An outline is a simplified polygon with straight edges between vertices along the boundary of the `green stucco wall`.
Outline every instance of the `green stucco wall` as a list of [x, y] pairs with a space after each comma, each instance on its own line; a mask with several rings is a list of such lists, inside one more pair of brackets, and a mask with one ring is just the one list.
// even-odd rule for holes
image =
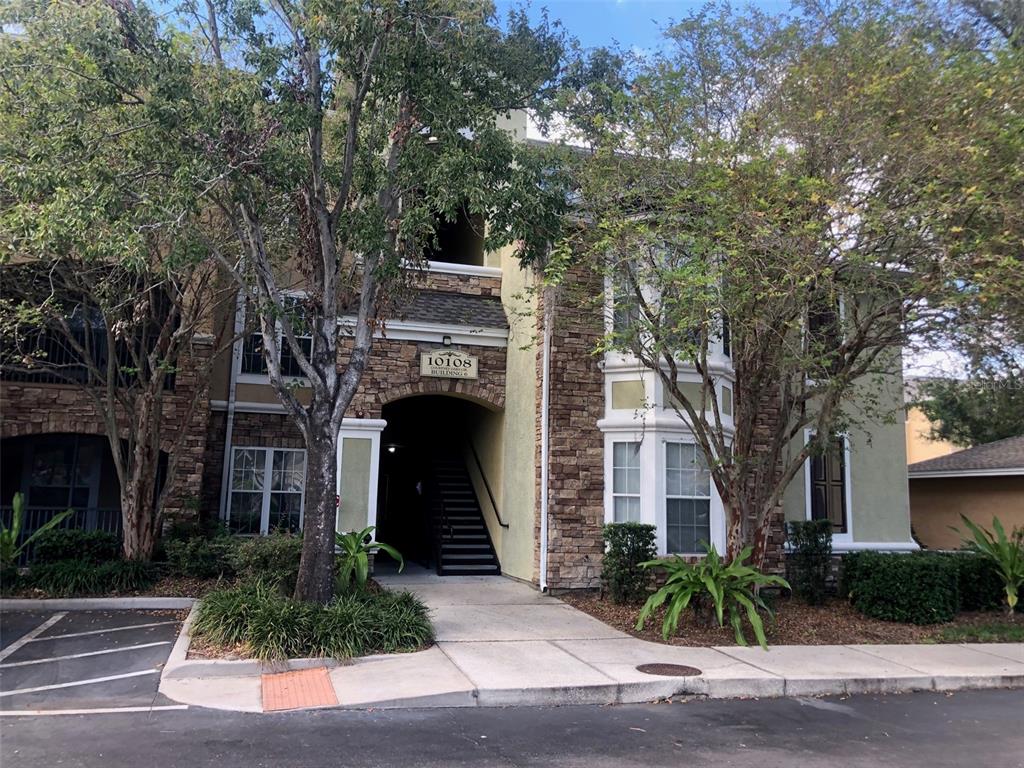
[[370, 476], [372, 457], [372, 441], [368, 438], [345, 437], [342, 441], [341, 495], [341, 503], [337, 520], [337, 530], [342, 531], [360, 531], [367, 526]]

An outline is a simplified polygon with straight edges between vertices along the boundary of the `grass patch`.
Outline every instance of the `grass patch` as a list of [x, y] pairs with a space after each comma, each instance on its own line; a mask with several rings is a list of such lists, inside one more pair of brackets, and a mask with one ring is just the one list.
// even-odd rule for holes
[[997, 643], [1024, 642], [1024, 622], [1012, 623], [998, 623], [994, 622], [965, 626], [951, 626], [942, 628], [937, 639], [942, 643], [960, 643], [965, 642], [988, 643]]
[[202, 600], [192, 631], [192, 635], [216, 646], [231, 648], [243, 646], [251, 657], [261, 659], [316, 657], [344, 658], [375, 653], [391, 653], [416, 650], [431, 642], [434, 636], [426, 606], [409, 592], [365, 591], [341, 595], [325, 606], [299, 602], [283, 595], [277, 585], [258, 580], [210, 593]]

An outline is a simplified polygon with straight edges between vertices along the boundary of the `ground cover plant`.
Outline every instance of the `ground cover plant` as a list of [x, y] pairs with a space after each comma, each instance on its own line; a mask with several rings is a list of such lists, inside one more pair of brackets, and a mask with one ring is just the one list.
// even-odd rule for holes
[[667, 575], [664, 585], [648, 598], [637, 619], [635, 629], [642, 629], [651, 615], [663, 605], [667, 605], [662, 624], [662, 636], [665, 640], [677, 631], [680, 617], [689, 606], [699, 612], [712, 611], [719, 627], [724, 626], [724, 618], [727, 612], [737, 643], [746, 646], [747, 642], [743, 629], [743, 616], [748, 621], [760, 646], [765, 649], [767, 645], [761, 613], [771, 616], [771, 611], [759, 591], [765, 587], [790, 588], [782, 577], [765, 574], [745, 564], [752, 554], [752, 547], [745, 547], [733, 561], [726, 563], [712, 545], [707, 551], [707, 555], [694, 564], [680, 557], [653, 560], [642, 564], [647, 568], [664, 571]]
[[243, 655], [259, 659], [318, 657], [346, 658], [375, 653], [392, 653], [417, 650], [433, 641], [433, 631], [426, 606], [411, 593], [370, 589], [353, 591], [336, 597], [324, 606], [296, 600], [283, 594], [276, 584], [257, 580], [209, 593], [201, 602], [192, 630], [193, 638], [216, 647], [240, 650]]

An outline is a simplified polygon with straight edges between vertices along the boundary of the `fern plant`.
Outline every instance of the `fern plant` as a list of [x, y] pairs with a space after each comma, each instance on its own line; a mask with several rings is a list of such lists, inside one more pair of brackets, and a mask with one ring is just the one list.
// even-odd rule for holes
[[1015, 528], [1009, 536], [998, 518], [993, 518], [993, 533], [976, 524], [962, 514], [961, 519], [970, 532], [971, 537], [964, 540], [967, 548], [976, 552], [990, 560], [995, 566], [1005, 590], [1008, 613], [1013, 614], [1019, 599], [1019, 593], [1024, 583], [1024, 528]]
[[666, 640], [676, 632], [683, 611], [706, 600], [712, 605], [719, 626], [723, 626], [726, 613], [734, 630], [737, 644], [748, 645], [742, 626], [742, 615], [746, 616], [761, 647], [767, 649], [767, 643], [760, 611], [772, 616], [770, 609], [758, 593], [761, 587], [774, 586], [790, 589], [786, 580], [778, 576], [765, 574], [743, 563], [752, 553], [752, 547], [745, 547], [733, 561], [725, 563], [712, 544], [703, 559], [696, 563], [690, 563], [678, 556], [644, 562], [641, 567], [666, 571], [667, 577], [664, 585], [648, 598], [639, 615], [635, 628], [642, 629], [653, 612], [667, 602], [667, 607], [662, 626], [662, 635]]
[[14, 495], [12, 503], [12, 517], [11, 526], [7, 527], [0, 519], [0, 567], [9, 568], [13, 566], [23, 551], [42, 534], [58, 526], [69, 516], [73, 514], [73, 510], [69, 509], [54, 516], [19, 544], [18, 541], [23, 524], [25, 507], [23, 494], [19, 492]]
[[399, 562], [399, 573], [404, 569], [404, 558], [393, 546], [372, 539], [375, 526], [370, 526], [359, 532], [336, 533], [336, 544], [338, 551], [337, 587], [339, 592], [348, 592], [354, 584], [359, 591], [365, 588], [369, 573], [369, 556], [379, 550], [383, 551]]

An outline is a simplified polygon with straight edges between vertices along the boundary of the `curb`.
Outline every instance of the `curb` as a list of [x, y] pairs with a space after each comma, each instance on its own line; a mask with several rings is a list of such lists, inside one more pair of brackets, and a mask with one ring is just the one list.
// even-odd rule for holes
[[306, 658], [272, 661], [248, 660], [188, 659], [187, 656], [191, 641], [191, 626], [197, 613], [198, 603], [195, 603], [184, 621], [161, 674], [161, 680], [177, 680], [193, 678], [232, 677], [246, 677], [278, 672], [293, 671], [317, 667], [331, 668], [344, 665], [343, 663], [331, 658]]
[[177, 610], [193, 608], [196, 598], [164, 597], [124, 597], [122, 598], [67, 598], [45, 599], [14, 598], [0, 599], [0, 610], [62, 610], [66, 611], [87, 610]]

